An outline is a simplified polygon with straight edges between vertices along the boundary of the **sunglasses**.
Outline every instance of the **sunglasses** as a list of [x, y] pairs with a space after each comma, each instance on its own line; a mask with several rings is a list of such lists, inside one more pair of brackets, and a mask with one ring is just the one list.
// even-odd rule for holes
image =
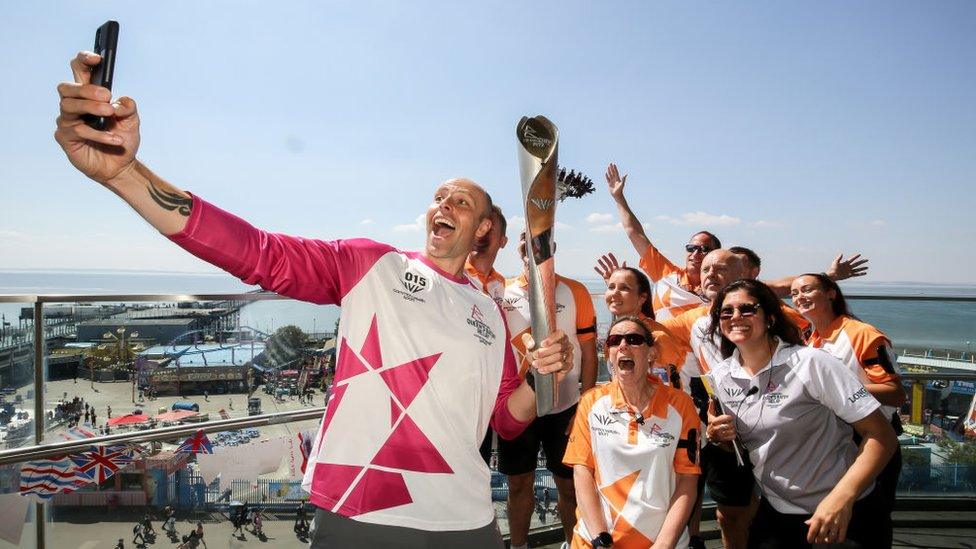
[[707, 254], [714, 249], [703, 245], [686, 244], [685, 249], [687, 253], [695, 253], [697, 252], [703, 254]]
[[628, 333], [626, 334], [611, 334], [607, 336], [606, 341], [607, 347], [617, 347], [622, 341], [626, 341], [627, 345], [634, 346], [646, 344], [649, 345], [653, 345], [653, 340], [643, 334], [633, 333]]
[[731, 305], [722, 307], [719, 314], [719, 318], [723, 320], [730, 320], [734, 315], [735, 311], [739, 312], [740, 316], [746, 318], [754, 316], [761, 310], [761, 306], [757, 303], [747, 303], [739, 305]]

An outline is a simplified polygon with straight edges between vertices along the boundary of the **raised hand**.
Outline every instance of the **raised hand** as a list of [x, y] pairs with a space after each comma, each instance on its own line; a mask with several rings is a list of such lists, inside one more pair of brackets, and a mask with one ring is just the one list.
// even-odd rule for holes
[[610, 163], [606, 171], [605, 176], [608, 186], [608, 190], [613, 198], [618, 201], [624, 198], [624, 189], [627, 177], [626, 173], [621, 179], [618, 168], [614, 163]]
[[[80, 171], [95, 181], [105, 183], [133, 166], [140, 141], [139, 120], [135, 102], [130, 98], [124, 96], [111, 103], [111, 93], [108, 89], [90, 84], [91, 68], [101, 62], [101, 56], [90, 52], [80, 52], [70, 63], [75, 82], [63, 82], [58, 85], [60, 100], [60, 112], [54, 137], [65, 152], [70, 162]], [[98, 131], [88, 126], [81, 117], [87, 114], [109, 117], [106, 131]]]
[[[608, 282], [610, 277], [614, 271], [621, 267], [617, 259], [612, 252], [602, 255], [597, 261], [597, 265], [593, 269], [598, 275], [602, 277], [605, 282]], [[626, 261], [621, 266], [623, 267], [627, 267]]]
[[856, 254], [845, 260], [844, 261], [842, 252], [832, 262], [825, 274], [834, 281], [838, 281], [866, 275], [869, 268], [868, 263], [868, 259], [861, 259], [861, 254]]

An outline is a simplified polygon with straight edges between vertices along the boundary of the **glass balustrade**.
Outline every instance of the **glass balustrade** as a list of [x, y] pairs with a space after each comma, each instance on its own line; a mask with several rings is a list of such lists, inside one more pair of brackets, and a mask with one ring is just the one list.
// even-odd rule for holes
[[[332, 379], [338, 309], [299, 303], [264, 293], [203, 296], [84, 296], [57, 297], [3, 296], [0, 302], [5, 320], [0, 337], [0, 496], [5, 516], [25, 517], [18, 542], [0, 541], [0, 547], [112, 547], [122, 538], [127, 548], [149, 540], [166, 545], [182, 543], [200, 524], [206, 541], [222, 546], [229, 539], [240, 546], [273, 543], [277, 547], [303, 547], [312, 510], [300, 485], [307, 440], [314, 436]], [[902, 409], [905, 431], [901, 441], [904, 464], [898, 490], [903, 497], [976, 497], [976, 447], [963, 431], [976, 383], [971, 342], [976, 341], [976, 301], [914, 301], [891, 296], [886, 301], [851, 299], [855, 312], [893, 336], [910, 401]], [[537, 502], [532, 528], [559, 526], [555, 486], [540, 456], [535, 488]], [[507, 532], [506, 508], [507, 478], [495, 470], [492, 458], [492, 500], [503, 532]], [[194, 448], [196, 434], [205, 433], [213, 453], [182, 453], [181, 445]], [[601, 336], [609, 323], [601, 295], [594, 294]], [[923, 330], [919, 326], [934, 317], [949, 319], [944, 326]], [[248, 512], [244, 524], [235, 521], [246, 506]], [[140, 526], [148, 514], [152, 529]], [[164, 526], [168, 506], [173, 519]], [[600, 380], [609, 379], [603, 366]], [[34, 495], [18, 495], [23, 488]]]

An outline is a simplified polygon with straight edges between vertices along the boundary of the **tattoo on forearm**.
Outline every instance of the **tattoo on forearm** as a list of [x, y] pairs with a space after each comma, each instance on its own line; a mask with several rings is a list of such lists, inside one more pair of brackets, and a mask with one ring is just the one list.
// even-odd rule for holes
[[175, 211], [186, 217], [190, 216], [192, 204], [192, 198], [186, 197], [176, 193], [162, 189], [156, 186], [155, 182], [150, 179], [148, 190], [151, 197], [160, 207], [170, 211]]

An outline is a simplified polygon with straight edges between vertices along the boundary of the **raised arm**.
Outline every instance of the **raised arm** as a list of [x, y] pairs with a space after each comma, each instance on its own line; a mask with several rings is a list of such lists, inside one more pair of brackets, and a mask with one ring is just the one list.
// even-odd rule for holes
[[[55, 136], [71, 163], [82, 173], [116, 193], [157, 230], [194, 255], [221, 268], [244, 281], [292, 298], [319, 303], [339, 303], [345, 294], [377, 259], [392, 248], [371, 241], [355, 240], [327, 242], [265, 232], [165, 182], [135, 158], [140, 141], [139, 120], [134, 100], [124, 97], [110, 103], [111, 95], [109, 90], [89, 84], [91, 67], [100, 62], [99, 56], [84, 52], [71, 61], [74, 81], [59, 84], [60, 109]], [[96, 131], [85, 124], [82, 117], [85, 113], [112, 117], [107, 131]]]
[[[824, 273], [830, 278], [835, 281], [839, 281], [857, 277], [865, 276], [869, 268], [867, 264], [869, 260], [865, 258], [863, 260], [860, 254], [855, 254], [844, 260], [842, 252], [834, 259], [829, 267]], [[788, 297], [790, 293], [790, 288], [794, 279], [800, 275], [793, 275], [774, 280], [764, 281], [776, 294], [779, 297]]]
[[645, 233], [642, 225], [629, 206], [624, 195], [624, 189], [627, 177], [626, 173], [621, 179], [617, 166], [610, 162], [605, 174], [610, 194], [616, 203], [621, 222], [634, 248], [641, 257], [651, 244]]
[[[122, 97], [112, 102], [110, 90], [90, 84], [91, 68], [101, 62], [100, 56], [89, 52], [80, 52], [70, 63], [74, 81], [59, 83], [60, 109], [55, 138], [73, 165], [84, 174], [117, 194], [158, 230], [165, 235], [175, 234], [183, 230], [190, 215], [192, 200], [190, 195], [165, 182], [136, 160], [140, 139], [138, 114], [135, 101], [127, 97]], [[87, 126], [82, 118], [85, 113], [108, 117], [110, 122], [106, 131], [99, 131]]]

